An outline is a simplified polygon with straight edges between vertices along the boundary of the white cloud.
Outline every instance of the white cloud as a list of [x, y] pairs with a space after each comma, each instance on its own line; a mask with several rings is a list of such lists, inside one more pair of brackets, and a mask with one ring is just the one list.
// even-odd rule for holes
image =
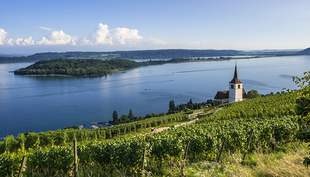
[[31, 37], [24, 39], [24, 42], [23, 40], [22, 45], [34, 45], [35, 43], [35, 41], [31, 39], [33, 38]]
[[53, 29], [52, 28], [44, 27], [38, 27], [41, 29], [48, 31], [53, 31]]
[[81, 45], [94, 45], [89, 41], [91, 40], [89, 40], [85, 38], [84, 38], [81, 43]]
[[97, 30], [89, 35], [89, 38], [84, 38], [82, 42], [82, 45], [125, 45], [127, 44], [134, 45], [138, 42], [143, 38], [142, 36], [138, 35], [138, 30], [134, 29], [122, 28], [115, 28], [111, 30], [108, 29], [108, 25], [100, 23], [99, 24]]
[[91, 35], [91, 39], [89, 41], [93, 44], [106, 44], [113, 45], [112, 38], [110, 36], [110, 31], [108, 30], [108, 26], [106, 25], [101, 24], [103, 23], [99, 23], [97, 30], [92, 34]]
[[113, 31], [112, 35], [114, 40], [112, 42], [120, 44], [125, 45], [127, 41], [128, 42], [134, 43], [135, 40], [139, 40], [144, 38], [143, 37], [138, 35], [138, 30], [134, 29], [122, 28], [115, 28]]
[[33, 37], [30, 37], [25, 39], [19, 38], [14, 41], [13, 39], [10, 39], [6, 41], [8, 43], [6, 44], [13, 45], [14, 45], [14, 43], [17, 45], [27, 46], [30, 45], [35, 45], [35, 41], [31, 38]]
[[19, 38], [15, 40], [15, 42], [17, 45], [21, 45], [21, 42], [24, 40], [21, 38]]
[[3, 31], [5, 30], [0, 28], [0, 45], [3, 45], [3, 42], [7, 34], [7, 32]]
[[50, 36], [46, 37], [43, 37], [42, 40], [36, 42], [36, 44], [41, 45], [63, 45], [67, 44], [76, 45], [76, 42], [74, 41], [78, 40], [76, 38], [64, 33], [61, 29], [60, 31], [53, 31]]
[[194, 41], [192, 42], [181, 42], [181, 44], [183, 44], [193, 46], [193, 45], [196, 46], [202, 44], [198, 41]]
[[5, 42], [10, 45], [14, 45], [14, 40], [13, 39], [9, 39]]
[[160, 39], [158, 39], [152, 38], [148, 40], [151, 44], [158, 45], [165, 45], [168, 43]]
[[[31, 37], [25, 38], [9, 39], [5, 39], [8, 33], [1, 29], [0, 30], [0, 45], [9, 45], [13, 46], [16, 45], [20, 46], [39, 45], [61, 45], [84, 46], [99, 46], [103, 45], [108, 46], [122, 46], [126, 47], [139, 46], [148, 47], [156, 45], [166, 45], [167, 43], [160, 39], [151, 38], [149, 39], [142, 39], [144, 38], [137, 33], [139, 32], [137, 29], [121, 28], [120, 27], [112, 29], [108, 29], [108, 25], [100, 23], [99, 24], [96, 30], [88, 35], [89, 36], [80, 40], [76, 37], [71, 36], [67, 34], [62, 30], [58, 31], [52, 31], [50, 35], [42, 38], [38, 40]], [[38, 27], [45, 30], [52, 30], [51, 28], [43, 27]]]

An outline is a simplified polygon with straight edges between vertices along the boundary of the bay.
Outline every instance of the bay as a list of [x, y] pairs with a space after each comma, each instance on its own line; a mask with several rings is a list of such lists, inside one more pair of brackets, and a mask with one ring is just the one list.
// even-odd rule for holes
[[31, 63], [0, 64], [0, 137], [32, 131], [36, 132], [54, 130], [71, 126], [84, 124], [88, 125], [92, 122], [107, 121], [112, 120], [112, 114], [115, 109], [118, 113], [119, 117], [123, 114], [128, 114], [131, 108], [135, 116], [145, 115], [154, 112], [159, 113], [168, 111], [169, 101], [174, 100], [176, 104], [186, 103], [192, 98], [193, 102], [203, 102], [214, 97], [217, 91], [228, 90], [228, 84], [233, 76], [235, 64], [237, 60], [239, 79], [243, 82], [243, 86], [246, 91], [255, 89], [262, 94], [281, 92], [284, 87], [296, 89], [291, 76], [303, 76], [303, 72], [309, 70], [310, 62], [310, 56], [290, 56], [288, 57], [273, 57], [218, 61], [195, 62], [170, 64], [143, 67], [127, 70], [123, 73], [115, 73], [102, 77], [45, 77], [41, 76], [31, 77], [15, 75], [8, 72], [30, 65]]

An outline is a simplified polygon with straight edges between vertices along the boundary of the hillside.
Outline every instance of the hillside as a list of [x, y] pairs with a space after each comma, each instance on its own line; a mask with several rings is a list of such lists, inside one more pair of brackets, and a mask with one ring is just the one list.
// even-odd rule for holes
[[296, 54], [303, 55], [310, 55], [310, 48], [308, 48], [306, 49], [301, 51]]
[[0, 63], [6, 63], [29, 62], [34, 62], [42, 60], [62, 58], [65, 59], [113, 59], [117, 58], [130, 59], [150, 59], [173, 58], [177, 58], [200, 57], [223, 56], [231, 56], [242, 55], [242, 53], [236, 50], [196, 50], [174, 49], [168, 49], [166, 50], [150, 50], [130, 51], [126, 51], [104, 52], [68, 52], [58, 53], [54, 52], [42, 53], [37, 53], [33, 55], [26, 56], [12, 57], [0, 57]]

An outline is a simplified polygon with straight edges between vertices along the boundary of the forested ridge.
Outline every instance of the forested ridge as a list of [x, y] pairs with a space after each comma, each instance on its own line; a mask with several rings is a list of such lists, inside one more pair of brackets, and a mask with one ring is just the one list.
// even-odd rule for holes
[[264, 52], [265, 51], [259, 52], [254, 52], [248, 51], [250, 52], [235, 50], [213, 50], [209, 49], [205, 50], [199, 50], [177, 49], [162, 49], [158, 50], [148, 50], [126, 51], [100, 52], [55, 52], [37, 53], [32, 55], [24, 56], [15, 56], [17, 57], [4, 56], [0, 57], [0, 63], [8, 63], [31, 62], [36, 62], [42, 60], [54, 59], [58, 58], [69, 59], [121, 59], [119, 58], [126, 59], [152, 59], [175, 58], [180, 58], [201, 57], [238, 56], [246, 55], [253, 56], [273, 56], [308, 55], [309, 53], [307, 49], [303, 51], [298, 52], [294, 51], [286, 51], [268, 52], [270, 51]]
[[197, 50], [175, 49], [167, 49], [165, 50], [150, 50], [130, 51], [126, 51], [104, 52], [62, 52], [58, 53], [58, 52], [37, 53], [33, 55], [26, 56], [10, 57], [0, 57], [0, 63], [7, 63], [30, 62], [36, 62], [42, 60], [54, 59], [58, 58], [69, 59], [121, 59], [119, 58], [126, 59], [150, 59], [173, 58], [177, 58], [200, 57], [224, 56], [229, 56], [244, 55], [240, 51], [234, 50]]

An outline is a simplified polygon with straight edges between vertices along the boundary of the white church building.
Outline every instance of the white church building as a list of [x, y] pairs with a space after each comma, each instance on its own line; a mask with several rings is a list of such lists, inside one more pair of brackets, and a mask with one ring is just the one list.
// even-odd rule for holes
[[216, 106], [227, 103], [236, 102], [246, 100], [246, 93], [244, 89], [243, 90], [243, 85], [241, 81], [239, 80], [237, 70], [237, 65], [235, 65], [235, 70], [233, 79], [229, 82], [229, 90], [223, 91], [218, 91], [214, 98], [214, 106]]

